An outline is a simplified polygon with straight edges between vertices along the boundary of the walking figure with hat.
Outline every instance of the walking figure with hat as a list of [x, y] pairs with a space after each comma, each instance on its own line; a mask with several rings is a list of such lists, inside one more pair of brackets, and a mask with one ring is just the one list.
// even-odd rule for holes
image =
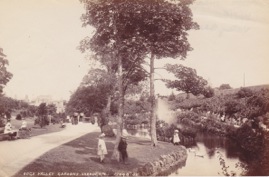
[[128, 157], [127, 149], [127, 145], [128, 145], [126, 141], [126, 137], [122, 136], [118, 146], [118, 149], [120, 153], [120, 161], [121, 159], [123, 163], [126, 164], [127, 164], [126, 161]]

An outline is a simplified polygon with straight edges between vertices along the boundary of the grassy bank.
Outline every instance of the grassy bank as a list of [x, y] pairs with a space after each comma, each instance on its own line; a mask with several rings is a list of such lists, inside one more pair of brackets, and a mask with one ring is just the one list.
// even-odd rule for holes
[[108, 155], [106, 155], [106, 159], [105, 163], [100, 163], [97, 154], [97, 138], [100, 133], [93, 132], [83, 136], [77, 139], [65, 144], [58, 147], [48, 152], [41, 156], [33, 162], [25, 167], [14, 176], [18, 176], [16, 177], [24, 176], [31, 173], [37, 176], [48, 176], [50, 173], [50, 176], [83, 176], [114, 175], [118, 176], [123, 175], [127, 175], [133, 170], [144, 165], [149, 162], [157, 161], [161, 155], [165, 155], [169, 154], [174, 151], [179, 150], [179, 146], [175, 146], [170, 143], [160, 142], [157, 147], [153, 148], [151, 144], [150, 140], [142, 138], [132, 137], [128, 137], [128, 153], [129, 157], [128, 164], [123, 164], [113, 160], [110, 160], [113, 151], [115, 138], [105, 138], [106, 145], [108, 150]]

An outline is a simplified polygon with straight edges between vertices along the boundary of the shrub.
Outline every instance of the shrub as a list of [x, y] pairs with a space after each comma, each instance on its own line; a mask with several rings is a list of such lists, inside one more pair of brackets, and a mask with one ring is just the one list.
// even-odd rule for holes
[[172, 92], [170, 96], [169, 94], [168, 101], [174, 101], [176, 98], [174, 93]]
[[210, 98], [214, 96], [214, 89], [208, 86], [209, 87], [205, 87], [202, 93], [206, 98]]
[[236, 94], [236, 95], [238, 98], [242, 98], [249, 97], [253, 95], [253, 91], [251, 89], [247, 88], [243, 88], [245, 87], [241, 88], [240, 89]]
[[0, 114], [0, 127], [4, 127], [5, 125], [5, 119], [3, 117], [2, 118]]
[[231, 116], [238, 112], [240, 112], [243, 108], [243, 106], [239, 101], [235, 100], [230, 100], [226, 102], [225, 105], [225, 111], [226, 115]]
[[38, 124], [41, 128], [47, 125], [49, 125], [49, 121], [47, 117], [45, 116], [38, 116], [40, 117], [36, 118], [34, 124], [37, 125]]
[[16, 119], [17, 120], [22, 120], [22, 118], [21, 114], [17, 114]]
[[102, 133], [104, 133], [107, 137], [111, 137], [115, 136], [115, 135], [111, 126], [109, 125], [104, 125], [104, 127], [103, 125], [101, 129]]
[[226, 89], [231, 89], [232, 87], [228, 84], [224, 84], [220, 85], [219, 89], [223, 90]]

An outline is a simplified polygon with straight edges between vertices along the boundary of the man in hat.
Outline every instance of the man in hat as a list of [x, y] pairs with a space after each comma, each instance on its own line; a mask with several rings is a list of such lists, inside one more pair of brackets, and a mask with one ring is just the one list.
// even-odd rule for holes
[[100, 162], [103, 163], [104, 163], [105, 155], [108, 153], [107, 150], [105, 142], [103, 139], [105, 135], [103, 132], [99, 137], [98, 142], [98, 146], [97, 153], [100, 157]]
[[128, 157], [127, 149], [127, 145], [128, 145], [126, 141], [126, 137], [122, 136], [118, 146], [118, 149], [120, 153], [120, 158], [124, 164], [127, 164], [126, 161]]
[[180, 141], [178, 133], [180, 132], [176, 129], [174, 132], [173, 139], [173, 144], [175, 145], [179, 145]]

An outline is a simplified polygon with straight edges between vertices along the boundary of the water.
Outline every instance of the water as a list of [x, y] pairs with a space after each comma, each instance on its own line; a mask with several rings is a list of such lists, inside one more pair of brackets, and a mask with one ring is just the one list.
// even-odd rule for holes
[[[177, 175], [175, 176], [216, 176], [220, 175], [223, 176], [225, 171], [223, 167], [227, 167], [226, 170], [229, 175], [235, 174], [236, 175], [240, 175], [244, 172], [245, 168], [238, 167], [239, 164], [245, 166], [245, 163], [243, 161], [250, 159], [248, 154], [243, 152], [235, 143], [228, 139], [211, 134], [211, 135], [203, 133], [198, 133], [196, 139], [196, 144], [191, 147], [187, 147], [188, 158], [187, 158], [185, 166], [182, 167], [173, 172], [171, 176]], [[170, 107], [165, 100], [159, 99], [157, 101], [158, 108], [157, 111], [158, 118], [170, 124], [175, 122], [176, 120], [174, 112], [170, 110]], [[220, 156], [224, 160], [225, 164], [220, 165]]]
[[[223, 176], [224, 169], [222, 169], [224, 166], [227, 167], [227, 171], [230, 176], [233, 172], [236, 175], [242, 175], [244, 169], [237, 165], [240, 165], [238, 164], [245, 165], [241, 160], [243, 156], [245, 156], [240, 148], [233, 142], [223, 137], [222, 137], [200, 133], [197, 136], [197, 140], [196, 145], [191, 147], [187, 147], [188, 158], [187, 158], [185, 166], [181, 167], [171, 174], [171, 176], [197, 176], [195, 175], [204, 176], [202, 175], [211, 176], [216, 176], [220, 175]], [[224, 160], [225, 164], [221, 165], [220, 162], [220, 156]]]

